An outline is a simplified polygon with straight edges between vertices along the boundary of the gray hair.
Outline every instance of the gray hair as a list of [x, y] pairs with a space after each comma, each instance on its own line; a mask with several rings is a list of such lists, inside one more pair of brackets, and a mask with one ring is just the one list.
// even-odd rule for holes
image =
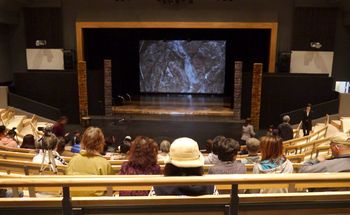
[[166, 140], [162, 140], [164, 141], [161, 141], [160, 146], [160, 151], [165, 153], [169, 153], [170, 149], [170, 145], [171, 145], [170, 141]]
[[289, 122], [290, 120], [290, 116], [288, 115], [284, 115], [283, 118], [283, 122]]
[[249, 138], [246, 142], [247, 150], [248, 152], [255, 153], [259, 151], [260, 149], [260, 141], [258, 139], [254, 138]]

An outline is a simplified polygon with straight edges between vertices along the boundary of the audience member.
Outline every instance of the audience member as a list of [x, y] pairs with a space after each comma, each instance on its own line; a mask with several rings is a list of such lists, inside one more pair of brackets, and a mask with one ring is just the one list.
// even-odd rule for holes
[[168, 154], [170, 149], [170, 146], [171, 144], [169, 140], [164, 140], [160, 143], [159, 150], [160, 148], [160, 153], [158, 153], [158, 160], [164, 160], [168, 158]]
[[241, 138], [240, 145], [245, 145], [247, 140], [250, 138], [254, 137], [255, 135], [254, 128], [252, 124], [251, 123], [251, 119], [249, 118], [248, 117], [245, 121], [245, 122], [242, 127], [242, 134]]
[[302, 173], [310, 173], [333, 172], [350, 172], [350, 136], [343, 134], [342, 135], [336, 136], [331, 139], [330, 147], [332, 152], [332, 158], [327, 160], [321, 156], [316, 160], [310, 160], [304, 163], [300, 171]]
[[106, 142], [104, 150], [105, 154], [110, 153], [115, 153], [117, 149], [115, 138], [115, 136], [114, 135], [110, 135], [112, 136], [109, 136], [106, 138]]
[[[282, 139], [277, 136], [265, 136], [260, 139], [261, 158], [261, 162], [255, 164], [253, 170], [253, 174], [270, 174], [289, 173], [293, 173], [293, 166], [291, 162], [283, 155], [283, 146]], [[287, 188], [274, 188], [270, 189], [261, 189], [259, 193], [284, 193], [288, 192]]]
[[246, 164], [254, 164], [260, 162], [261, 157], [258, 154], [258, 153], [260, 149], [260, 142], [258, 139], [254, 138], [249, 138], [246, 142], [247, 146], [248, 156], [244, 158], [241, 159], [241, 163]]
[[312, 130], [312, 126], [313, 112], [311, 108], [311, 104], [308, 104], [304, 112], [303, 111], [302, 126], [303, 132], [304, 136], [305, 136], [309, 135], [311, 130]]
[[207, 139], [206, 142], [206, 149], [205, 153], [210, 154], [208, 153], [212, 153], [213, 147], [213, 140], [211, 139]]
[[20, 147], [20, 148], [35, 149], [35, 140], [33, 135], [32, 134], [28, 134], [24, 136], [23, 139], [22, 143]]
[[[147, 137], [139, 136], [136, 137], [131, 146], [130, 153], [129, 151], [128, 161], [123, 163], [119, 175], [160, 175], [160, 167], [157, 163], [157, 143], [155, 143], [153, 139]], [[120, 191], [118, 196], [147, 196], [149, 193], [149, 191]]]
[[9, 137], [6, 134], [5, 136], [6, 128], [6, 127], [2, 125], [0, 127], [0, 146], [4, 146], [12, 148], [18, 148], [17, 142], [13, 139]]
[[289, 122], [290, 122], [290, 117], [288, 115], [284, 115], [286, 116], [283, 116], [283, 121], [278, 127], [278, 133], [281, 138], [285, 141], [292, 139], [293, 139], [293, 129]]
[[[166, 163], [164, 171], [164, 176], [202, 176], [204, 173], [203, 167], [204, 163], [204, 158], [200, 152], [197, 142], [189, 138], [184, 137], [176, 139], [170, 146], [169, 158], [164, 162]], [[182, 185], [180, 186], [155, 186], [149, 195], [177, 195], [196, 196], [214, 193], [214, 185]]]
[[219, 144], [226, 139], [225, 138], [224, 136], [218, 136], [213, 139], [212, 152], [208, 154], [209, 155], [205, 157], [205, 164], [214, 164], [219, 162], [220, 160], [218, 158], [218, 152]]
[[123, 141], [119, 147], [118, 151], [119, 151], [118, 153], [114, 154], [111, 156], [111, 160], [123, 160], [127, 158], [129, 150], [130, 150], [132, 144], [131, 142], [131, 138], [130, 136], [126, 136]]
[[68, 122], [68, 118], [65, 116], [61, 116], [63, 117], [60, 117], [54, 125], [52, 129], [52, 131], [56, 136], [57, 137], [64, 137], [68, 135], [70, 133], [65, 133], [65, 126]]
[[75, 155], [74, 153], [70, 151], [65, 149], [66, 145], [66, 140], [63, 138], [58, 138], [58, 141], [56, 150], [59, 155], [67, 157], [71, 157]]
[[72, 146], [71, 151], [73, 153], [79, 153], [81, 149], [80, 144], [81, 139], [81, 135], [80, 131], [75, 131], [73, 134], [73, 135], [68, 142], [67, 146], [68, 145], [71, 145]]
[[[106, 159], [101, 156], [105, 142], [105, 139], [103, 133], [100, 128], [94, 127], [87, 128], [82, 137], [81, 143], [82, 151], [74, 156], [69, 163], [66, 170], [66, 175], [112, 175], [113, 173], [111, 165]], [[100, 196], [105, 193], [102, 191], [79, 191], [73, 193], [73, 195], [82, 196]]]
[[236, 157], [240, 148], [240, 146], [238, 142], [231, 138], [227, 138], [219, 144], [218, 151], [218, 157], [220, 161], [213, 166], [209, 168], [208, 174], [245, 174], [246, 170], [245, 165], [238, 161], [236, 161]]

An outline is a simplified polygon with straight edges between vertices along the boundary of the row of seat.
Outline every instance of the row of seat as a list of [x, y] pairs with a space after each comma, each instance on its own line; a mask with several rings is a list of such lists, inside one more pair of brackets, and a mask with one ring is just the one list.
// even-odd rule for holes
[[[30, 213], [31, 211], [41, 212], [45, 209], [53, 209], [48, 214], [58, 214], [52, 212], [58, 209], [63, 210], [63, 214], [71, 214], [73, 210], [79, 211], [83, 214], [155, 214], [164, 215], [185, 213], [190, 215], [205, 214], [283, 214], [287, 215], [296, 213], [307, 214], [350, 214], [350, 192], [346, 191], [340, 192], [315, 192], [311, 193], [301, 192], [295, 192], [295, 190], [303, 190], [307, 188], [350, 188], [350, 173], [314, 174], [238, 175], [214, 175], [186, 177], [138, 176], [52, 176], [48, 177], [42, 176], [6, 176], [0, 177], [0, 186], [15, 189], [28, 187], [40, 191], [56, 191], [63, 194], [58, 197], [34, 198], [8, 198], [0, 199], [0, 212], [9, 212], [14, 209], [22, 212], [26, 210]], [[152, 186], [169, 185], [181, 185], [183, 184], [201, 185], [206, 184], [215, 184], [219, 190], [231, 190], [231, 195], [223, 194], [197, 197], [173, 196], [139, 197], [114, 197], [110, 196], [100, 197], [71, 197], [69, 192], [83, 189], [96, 190], [103, 190], [110, 194], [115, 190], [149, 190]], [[239, 189], [272, 188], [288, 187], [291, 193], [265, 194], [239, 194]]]
[[6, 126], [7, 130], [12, 130], [10, 129], [16, 128], [16, 130], [18, 141], [20, 144], [22, 141], [24, 136], [28, 134], [32, 134], [36, 139], [41, 137], [42, 136], [42, 132], [38, 131], [37, 127], [45, 127], [50, 124], [52, 123], [48, 122], [40, 122], [39, 123], [38, 118], [34, 113], [31, 118], [29, 118], [25, 115], [20, 115], [16, 114], [16, 112], [14, 108], [10, 107], [6, 109], [0, 109], [0, 117], [1, 121], [0, 122], [1, 124]]

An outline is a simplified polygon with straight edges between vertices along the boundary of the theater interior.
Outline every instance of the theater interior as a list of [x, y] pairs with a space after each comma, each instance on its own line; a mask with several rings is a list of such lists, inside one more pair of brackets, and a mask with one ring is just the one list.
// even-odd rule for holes
[[0, 0], [0, 214], [46, 214], [50, 215], [147, 214], [165, 215], [180, 214], [221, 214], [225, 215], [252, 214], [350, 214], [350, 117], [350, 0], [110, 0]]

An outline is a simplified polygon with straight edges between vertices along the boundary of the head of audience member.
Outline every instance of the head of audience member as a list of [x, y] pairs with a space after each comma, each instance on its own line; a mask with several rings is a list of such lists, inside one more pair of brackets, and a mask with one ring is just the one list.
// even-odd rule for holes
[[211, 139], [207, 139], [206, 142], [206, 153], [212, 153], [213, 149], [213, 140]]
[[332, 155], [333, 157], [337, 157], [346, 155], [350, 155], [350, 137], [347, 135], [343, 134], [341, 135], [336, 136], [332, 138], [331, 137], [330, 149], [331, 147]]
[[220, 143], [226, 139], [225, 137], [220, 135], [221, 136], [217, 136], [213, 139], [212, 148], [212, 153], [216, 155], [218, 154], [219, 147]]
[[8, 131], [6, 135], [7, 135], [7, 137], [12, 139], [15, 140], [16, 140], [17, 133], [16, 133], [15, 129], [12, 129]]
[[92, 155], [90, 156], [99, 155], [104, 152], [103, 151], [105, 143], [105, 140], [104, 135], [101, 129], [96, 127], [90, 127], [86, 129], [82, 137], [81, 143], [81, 147], [85, 150], [87, 155]]
[[282, 139], [278, 136], [274, 135], [272, 136], [265, 136], [261, 137], [260, 141], [261, 159], [262, 160], [273, 160], [278, 159], [284, 156], [283, 153], [283, 146]]
[[130, 149], [132, 144], [131, 139], [131, 137], [130, 136], [126, 136], [123, 141], [119, 147], [119, 152], [123, 154], [127, 154], [128, 153]]
[[306, 112], [310, 112], [312, 107], [312, 106], [309, 102], [306, 107]]
[[254, 138], [250, 138], [246, 141], [246, 145], [248, 153], [248, 154], [252, 156], [257, 155], [260, 149], [260, 141], [258, 139]]
[[6, 127], [3, 125], [1, 125], [0, 128], [0, 138], [5, 137]]
[[161, 153], [168, 154], [170, 150], [170, 146], [171, 144], [169, 140], [162, 140], [159, 146], [159, 151], [160, 149]]
[[245, 121], [244, 125], [246, 126], [251, 124], [251, 118], [246, 118]]
[[68, 117], [64, 116], [62, 116], [57, 120], [57, 124], [58, 123], [62, 125], [66, 125], [68, 122]]
[[233, 161], [235, 160], [239, 150], [240, 150], [240, 146], [238, 142], [235, 140], [231, 138], [227, 138], [219, 144], [218, 152], [218, 156], [219, 160], [224, 162], [229, 161]]
[[61, 138], [58, 138], [56, 149], [57, 153], [61, 155], [62, 155], [65, 150], [65, 148], [66, 142], [64, 138], [60, 137]]
[[200, 152], [197, 142], [190, 138], [182, 137], [174, 140], [170, 147], [170, 150], [168, 159], [164, 161], [166, 164], [164, 170], [164, 176], [202, 176], [204, 173], [203, 168], [204, 162], [204, 158]]
[[134, 140], [131, 145], [131, 146], [128, 158], [129, 162], [127, 164], [135, 168], [145, 168], [149, 167], [154, 166], [157, 164], [157, 156], [158, 152], [157, 147], [157, 143], [152, 139], [147, 137], [141, 136], [137, 136]]
[[116, 143], [114, 135], [110, 135], [112, 136], [107, 136], [105, 139], [105, 143], [104, 150], [103, 154], [105, 154], [109, 152], [110, 153], [111, 153], [115, 152], [117, 145], [116, 147]]
[[290, 116], [288, 115], [284, 115], [282, 119], [284, 123], [289, 123], [290, 121]]
[[33, 135], [32, 134], [28, 134], [24, 136], [23, 139], [22, 143], [20, 147], [20, 148], [35, 149], [35, 140]]

